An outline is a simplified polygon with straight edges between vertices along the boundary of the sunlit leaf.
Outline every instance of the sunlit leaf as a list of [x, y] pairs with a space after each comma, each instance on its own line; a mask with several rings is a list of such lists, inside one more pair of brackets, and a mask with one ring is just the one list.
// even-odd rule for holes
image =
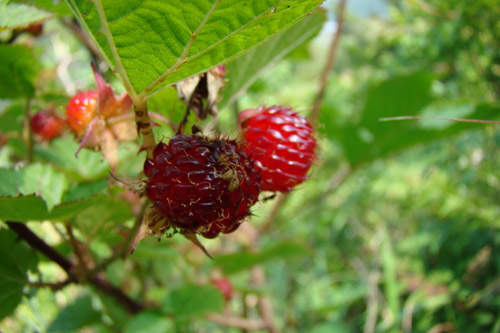
[[233, 102], [246, 91], [265, 70], [280, 60], [289, 53], [309, 40], [319, 33], [326, 19], [326, 11], [322, 9], [318, 9], [295, 25], [280, 33], [271, 39], [262, 44], [239, 57], [227, 65], [227, 83], [223, 93], [224, 98], [220, 106]]
[[62, 221], [78, 214], [83, 210], [101, 200], [102, 200], [103, 196], [94, 197], [88, 200], [83, 200], [65, 203], [56, 206], [49, 212], [43, 199], [34, 195], [24, 196], [21, 195], [17, 196], [6, 196], [0, 197], [0, 220], [6, 220], [23, 222], [30, 221], [41, 221], [45, 220]]
[[37, 7], [22, 3], [11, 2], [4, 0], [0, 0], [0, 29], [3, 28], [13, 29], [16, 28], [23, 28], [27, 27], [32, 24], [39, 23], [52, 17], [53, 14]]
[[129, 92], [150, 95], [159, 87], [171, 84], [219, 64], [230, 60], [297, 22], [323, 1], [317, 0], [292, 1], [288, 0], [252, 0], [246, 1], [224, 0], [206, 0], [166, 2], [151, 0], [140, 1], [130, 0], [119, 2], [108, 0], [98, 0], [90, 2], [85, 0], [67, 0], [75, 15], [85, 28], [89, 30], [115, 70], [122, 77]]

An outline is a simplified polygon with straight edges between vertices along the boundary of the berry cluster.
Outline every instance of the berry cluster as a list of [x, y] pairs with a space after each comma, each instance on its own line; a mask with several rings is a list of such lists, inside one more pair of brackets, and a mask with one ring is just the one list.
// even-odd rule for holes
[[307, 173], [315, 157], [314, 150], [316, 145], [312, 127], [305, 118], [285, 107], [261, 108], [254, 110], [246, 110], [240, 115], [239, 122], [242, 132], [243, 141], [239, 143], [225, 139], [210, 139], [202, 136], [177, 134], [167, 143], [158, 143], [153, 152], [153, 158], [145, 161], [144, 172], [148, 179], [146, 187], [146, 195], [153, 202], [157, 214], [165, 219], [160, 227], [156, 226], [150, 230], [166, 230], [172, 228], [186, 234], [200, 234], [207, 238], [214, 238], [220, 233], [229, 233], [235, 231], [246, 216], [250, 215], [250, 207], [257, 202], [260, 190], [287, 192], [307, 178]]

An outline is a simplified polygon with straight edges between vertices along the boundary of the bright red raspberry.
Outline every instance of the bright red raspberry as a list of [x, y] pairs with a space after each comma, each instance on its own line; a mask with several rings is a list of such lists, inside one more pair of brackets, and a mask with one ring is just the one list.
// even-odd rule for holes
[[64, 128], [64, 120], [57, 116], [54, 112], [50, 111], [41, 111], [31, 118], [30, 123], [31, 130], [41, 138], [45, 140], [49, 141], [61, 135]]
[[255, 161], [255, 165], [261, 175], [261, 190], [287, 192], [308, 178], [307, 174], [315, 158], [316, 141], [313, 135], [313, 128], [304, 117], [291, 110], [289, 107], [275, 106], [271, 107], [261, 107], [257, 109], [246, 109], [239, 115], [238, 120], [244, 141], [243, 150]]
[[231, 300], [233, 296], [234, 290], [233, 286], [231, 282], [228, 278], [224, 277], [219, 277], [221, 278], [212, 278], [212, 283], [222, 294], [227, 302]]
[[250, 207], [258, 201], [260, 177], [254, 170], [252, 161], [241, 151], [235, 141], [223, 139], [210, 139], [195, 135], [183, 135], [177, 134], [170, 140], [168, 144], [160, 143], [153, 150], [153, 159], [145, 161], [144, 172], [149, 180], [146, 187], [146, 195], [153, 202], [158, 213], [168, 218], [168, 223], [175, 229], [189, 233], [198, 233], [207, 238], [215, 238], [220, 232], [229, 233], [237, 229], [244, 217], [250, 215]]
[[66, 108], [66, 114], [67, 122], [72, 131], [78, 136], [83, 136], [85, 133], [90, 122], [94, 117], [96, 112], [97, 102], [98, 95], [96, 90], [88, 90], [77, 93], [69, 102]]

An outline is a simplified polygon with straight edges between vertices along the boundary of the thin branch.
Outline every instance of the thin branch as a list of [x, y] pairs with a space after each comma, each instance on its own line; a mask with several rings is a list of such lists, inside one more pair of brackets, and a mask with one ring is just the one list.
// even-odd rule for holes
[[78, 261], [78, 269], [82, 271], [82, 272], [85, 271], [88, 266], [85, 261], [84, 258], [81, 246], [81, 244], [76, 238], [74, 235], [72, 227], [68, 222], [65, 226], [66, 231], [69, 237], [69, 241]]
[[426, 116], [400, 116], [396, 117], [393, 117], [381, 118], [378, 120], [383, 121], [387, 121], [408, 120], [429, 119], [434, 120], [442, 120], [460, 122], [475, 123], [496, 124], [500, 124], [500, 121], [488, 120], [471, 119], [457, 118], [442, 117]]
[[[80, 280], [75, 271], [75, 264], [66, 258], [46, 243], [29, 229], [25, 224], [17, 222], [7, 222], [9, 228], [16, 232], [20, 238], [24, 240], [34, 249], [38, 250], [61, 267], [68, 275], [68, 280], [79, 284]], [[127, 310], [132, 313], [137, 313], [143, 310], [144, 306], [126, 295], [122, 291], [111, 284], [103, 275], [100, 274], [89, 278], [89, 282], [102, 292], [112, 297], [120, 303]]]
[[206, 318], [211, 321], [217, 324], [230, 327], [238, 328], [246, 330], [257, 330], [264, 329], [267, 327], [264, 321], [251, 320], [243, 318], [236, 317], [223, 315], [213, 313], [215, 314], [209, 314]]
[[[263, 322], [265, 323], [265, 327], [268, 332], [273, 333], [279, 332], [275, 324], [274, 315], [274, 311], [271, 300], [268, 295], [261, 295], [259, 298], [258, 309]], [[252, 268], [251, 274], [253, 282], [257, 286], [261, 286], [266, 284], [266, 279], [264, 269], [260, 266], [256, 266]]]
[[57, 291], [62, 289], [73, 282], [69, 278], [65, 280], [60, 282], [50, 283], [52, 282], [29, 282], [29, 287], [40, 288], [48, 287], [53, 291]]
[[317, 121], [319, 117], [320, 111], [324, 98], [325, 93], [329, 82], [330, 73], [334, 66], [336, 58], [336, 55], [340, 38], [343, 29], [344, 17], [345, 9], [347, 0], [340, 0], [338, 7], [337, 16], [337, 29], [332, 39], [329, 49], [327, 57], [327, 61], [323, 70], [321, 74], [318, 93], [313, 103], [313, 106], [309, 115], [309, 120], [313, 123]]
[[264, 223], [259, 230], [259, 234], [263, 234], [267, 232], [271, 227], [275, 220], [280, 210], [284, 204], [288, 195], [288, 193], [279, 193], [278, 192], [276, 202], [275, 200], [274, 205], [271, 210]]
[[378, 270], [374, 270], [369, 273], [368, 278], [367, 306], [367, 312], [366, 319], [363, 332], [366, 333], [374, 333], [377, 321], [378, 309], [378, 303], [377, 299], [378, 285], [380, 277], [380, 273]]

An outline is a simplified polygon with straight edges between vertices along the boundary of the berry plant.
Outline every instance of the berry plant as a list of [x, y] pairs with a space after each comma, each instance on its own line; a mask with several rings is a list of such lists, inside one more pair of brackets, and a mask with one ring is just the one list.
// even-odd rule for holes
[[498, 130], [483, 123], [498, 124], [499, 5], [487, 0], [451, 5], [445, 0], [407, 2], [379, 1], [368, 10], [346, 0], [237, 0], [141, 1], [85, 0], [7, 0], [0, 3], [0, 269], [0, 332], [447, 332], [500, 332], [497, 290], [500, 269], [495, 254], [500, 247], [496, 219]]

